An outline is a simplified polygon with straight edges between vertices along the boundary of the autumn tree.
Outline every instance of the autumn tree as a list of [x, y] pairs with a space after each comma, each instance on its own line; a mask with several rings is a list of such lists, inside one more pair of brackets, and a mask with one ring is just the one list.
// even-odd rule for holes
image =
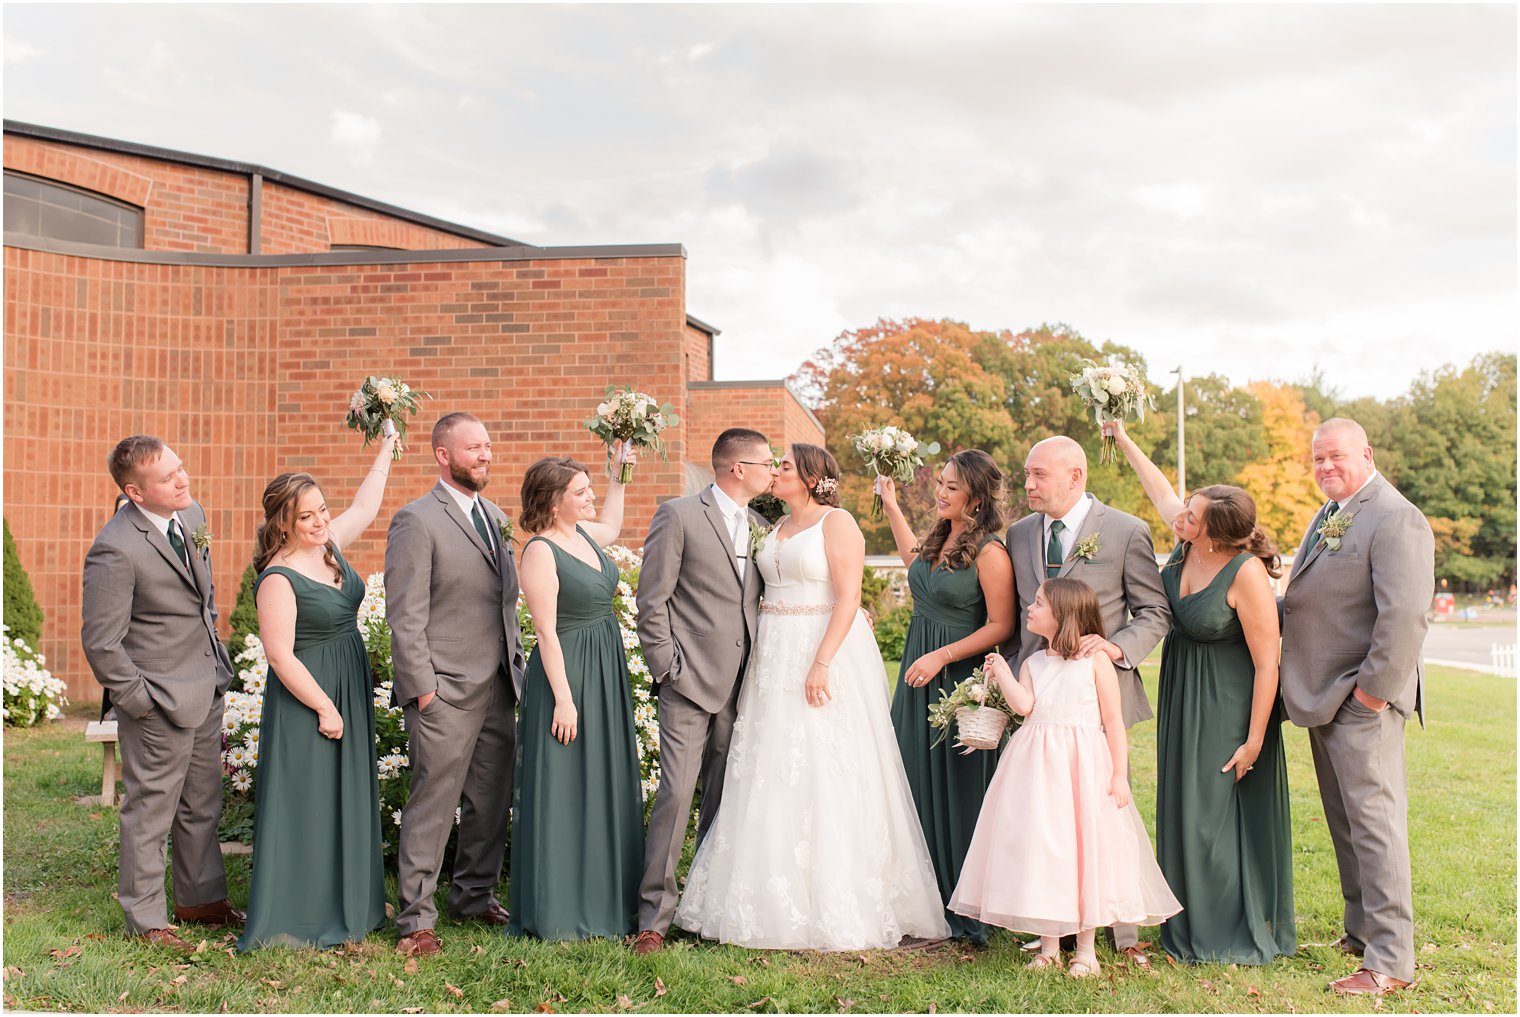
[[1306, 409], [1302, 395], [1294, 385], [1259, 380], [1249, 384], [1248, 389], [1260, 405], [1264, 447], [1261, 455], [1240, 470], [1236, 483], [1251, 494], [1257, 504], [1259, 524], [1274, 537], [1283, 554], [1292, 554], [1297, 548], [1310, 522], [1325, 498], [1313, 478], [1311, 449], [1313, 432], [1319, 421], [1318, 415]]

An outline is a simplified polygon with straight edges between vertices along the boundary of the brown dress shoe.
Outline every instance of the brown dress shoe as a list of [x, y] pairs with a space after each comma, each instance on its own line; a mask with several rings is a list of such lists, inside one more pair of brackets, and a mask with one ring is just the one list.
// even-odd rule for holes
[[1148, 943], [1125, 947], [1117, 952], [1130, 964], [1143, 969], [1151, 968], [1151, 962], [1144, 950], [1144, 946], [1148, 946]]
[[188, 953], [193, 951], [191, 945], [177, 936], [173, 931], [167, 928], [146, 930], [137, 937], [151, 945], [168, 948]]
[[226, 898], [209, 904], [190, 906], [175, 906], [174, 916], [176, 923], [193, 923], [213, 927], [221, 927], [245, 924], [246, 912], [236, 908]]
[[663, 935], [652, 930], [643, 930], [638, 935], [632, 948], [635, 955], [647, 955], [662, 950], [664, 943]]
[[1353, 995], [1364, 994], [1380, 996], [1408, 987], [1411, 983], [1364, 968], [1353, 974], [1331, 982], [1330, 987], [1335, 993], [1343, 995]]
[[397, 952], [405, 956], [427, 956], [439, 953], [441, 949], [441, 942], [433, 929], [422, 929], [402, 937], [397, 946]]
[[498, 902], [493, 902], [482, 912], [461, 917], [466, 920], [473, 920], [496, 926], [507, 926], [510, 922], [510, 912]]

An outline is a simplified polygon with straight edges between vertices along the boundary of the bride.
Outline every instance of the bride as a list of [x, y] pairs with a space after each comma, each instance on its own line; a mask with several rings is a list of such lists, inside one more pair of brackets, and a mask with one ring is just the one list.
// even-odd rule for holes
[[755, 647], [743, 682], [718, 813], [696, 852], [675, 923], [708, 939], [756, 948], [844, 950], [897, 947], [904, 939], [939, 940], [949, 935], [936, 879], [891, 727], [883, 661], [859, 605], [865, 542], [853, 517], [837, 507], [838, 468], [833, 456], [821, 447], [798, 443], [784, 459], [773, 492], [790, 510], [754, 553], [766, 586]]

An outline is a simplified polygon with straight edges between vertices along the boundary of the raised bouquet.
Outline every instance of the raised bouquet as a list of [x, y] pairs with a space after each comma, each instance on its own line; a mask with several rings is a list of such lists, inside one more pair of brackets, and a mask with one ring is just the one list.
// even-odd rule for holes
[[[889, 477], [899, 484], [911, 482], [916, 468], [923, 465], [922, 453], [936, 454], [941, 450], [937, 441], [923, 446], [909, 433], [895, 426], [890, 425], [850, 436], [856, 450], [878, 478]], [[871, 514], [874, 519], [882, 517], [882, 503], [879, 483], [874, 490]]]
[[[630, 447], [649, 448], [656, 452], [662, 460], [667, 460], [665, 447], [660, 435], [663, 430], [681, 423], [671, 404], [659, 404], [648, 394], [634, 391], [631, 386], [609, 386], [603, 401], [597, 405], [595, 414], [584, 425], [607, 445], [607, 472], [611, 477], [614, 465], [619, 466], [619, 482], [626, 485], [631, 479], [634, 465], [625, 458]], [[612, 444], [621, 441], [616, 465], [613, 461]]]
[[928, 723], [940, 732], [930, 747], [938, 746], [947, 737], [952, 720], [960, 729], [959, 742], [968, 749], [995, 749], [1014, 715], [998, 682], [978, 667], [949, 694], [941, 690], [939, 701], [928, 706]]
[[426, 392], [414, 389], [398, 379], [386, 377], [368, 376], [351, 397], [345, 422], [346, 426], [363, 432], [366, 445], [383, 434], [394, 432], [398, 440], [393, 449], [393, 459], [401, 459], [407, 428], [407, 417], [418, 412], [420, 398], [432, 398]]
[[[1143, 375], [1136, 367], [1119, 362], [1105, 366], [1083, 357], [1079, 372], [1068, 377], [1072, 389], [1093, 412], [1098, 424], [1132, 418], [1143, 422], [1147, 406], [1154, 411], [1154, 402]], [[1116, 463], [1120, 459], [1115, 438], [1106, 435], [1101, 438], [1100, 464]]]

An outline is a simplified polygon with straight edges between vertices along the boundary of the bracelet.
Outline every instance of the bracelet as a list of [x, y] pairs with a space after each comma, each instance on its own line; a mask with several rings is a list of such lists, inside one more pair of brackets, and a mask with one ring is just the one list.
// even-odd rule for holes
[[390, 470], [377, 467], [371, 467], [366, 473], [373, 473], [378, 472], [385, 476], [388, 476]]
[[815, 658], [814, 663], [825, 668], [828, 671], [831, 667], [831, 663], [827, 663]]
[[951, 653], [949, 647], [947, 646], [942, 648], [947, 656], [947, 663], [954, 662], [955, 659]]

